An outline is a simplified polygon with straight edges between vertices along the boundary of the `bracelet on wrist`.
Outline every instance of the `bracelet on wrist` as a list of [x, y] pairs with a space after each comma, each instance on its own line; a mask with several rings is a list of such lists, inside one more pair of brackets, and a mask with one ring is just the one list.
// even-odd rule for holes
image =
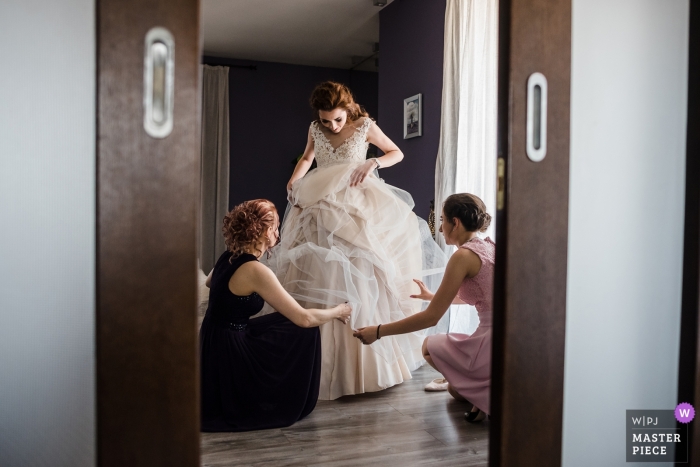
[[381, 326], [381, 325], [380, 323], [377, 327], [376, 338], [378, 341], [381, 337], [379, 335], [379, 330]]
[[378, 169], [382, 167], [377, 157], [376, 157], [373, 159], [376, 165], [376, 169]]

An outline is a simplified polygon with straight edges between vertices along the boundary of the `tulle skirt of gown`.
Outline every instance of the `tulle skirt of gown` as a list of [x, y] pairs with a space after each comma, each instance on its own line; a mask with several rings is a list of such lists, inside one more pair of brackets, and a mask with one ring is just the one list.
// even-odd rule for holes
[[[368, 347], [352, 336], [353, 329], [402, 319], [421, 310], [422, 302], [409, 296], [419, 291], [412, 278], [427, 280], [444, 271], [446, 257], [432, 238], [426, 223], [412, 212], [413, 200], [408, 193], [385, 183], [372, 174], [356, 187], [349, 187], [349, 178], [358, 163], [341, 163], [316, 169], [294, 184], [281, 232], [281, 244], [274, 248], [268, 263], [286, 290], [304, 307], [330, 307], [346, 301], [353, 305], [351, 322], [346, 325], [334, 320], [321, 326], [322, 363], [319, 399], [328, 400], [347, 395], [381, 390], [411, 378], [411, 372], [423, 364], [421, 348], [425, 335], [424, 331], [382, 338]], [[267, 305], [260, 314], [273, 311]]]

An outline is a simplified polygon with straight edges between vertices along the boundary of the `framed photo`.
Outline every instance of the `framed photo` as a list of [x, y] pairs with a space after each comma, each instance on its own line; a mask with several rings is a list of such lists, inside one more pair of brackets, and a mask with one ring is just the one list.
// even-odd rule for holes
[[404, 125], [403, 138], [407, 139], [415, 137], [422, 136], [422, 93], [420, 93], [405, 99], [403, 108], [404, 114]]

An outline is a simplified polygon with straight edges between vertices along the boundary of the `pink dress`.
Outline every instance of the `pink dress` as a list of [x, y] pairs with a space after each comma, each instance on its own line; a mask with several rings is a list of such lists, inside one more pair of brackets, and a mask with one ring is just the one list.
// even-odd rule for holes
[[491, 351], [492, 341], [492, 294], [494, 273], [495, 245], [489, 238], [483, 239], [477, 237], [461, 246], [472, 251], [478, 255], [482, 263], [480, 270], [475, 277], [465, 279], [456, 295], [466, 303], [476, 307], [480, 321], [478, 327], [471, 335], [461, 334], [439, 334], [428, 337], [427, 348], [435, 365], [457, 392], [478, 408], [488, 414], [490, 413]]

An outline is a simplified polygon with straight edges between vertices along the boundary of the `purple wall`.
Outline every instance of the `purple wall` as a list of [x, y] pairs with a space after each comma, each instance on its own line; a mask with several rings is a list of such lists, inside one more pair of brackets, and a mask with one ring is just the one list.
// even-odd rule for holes
[[[396, 0], [380, 12], [379, 117], [378, 123], [387, 136], [393, 140], [404, 153], [405, 158], [399, 165], [381, 171], [381, 176], [388, 183], [410, 192], [416, 204], [415, 213], [427, 219], [430, 201], [434, 198], [434, 177], [440, 130], [443, 66], [445, 0]], [[422, 136], [403, 140], [403, 99], [422, 92], [423, 106], [423, 119]]]
[[248, 199], [265, 198], [273, 201], [282, 215], [286, 206], [286, 185], [294, 169], [292, 160], [304, 151], [309, 125], [314, 117], [308, 103], [313, 88], [322, 81], [333, 80], [347, 84], [353, 92], [358, 103], [364, 106], [371, 116], [376, 118], [378, 106], [378, 80], [377, 73], [266, 62], [259, 62], [208, 57], [204, 57], [203, 63], [211, 65], [256, 65], [258, 70], [229, 68], [230, 129], [230, 207]]

